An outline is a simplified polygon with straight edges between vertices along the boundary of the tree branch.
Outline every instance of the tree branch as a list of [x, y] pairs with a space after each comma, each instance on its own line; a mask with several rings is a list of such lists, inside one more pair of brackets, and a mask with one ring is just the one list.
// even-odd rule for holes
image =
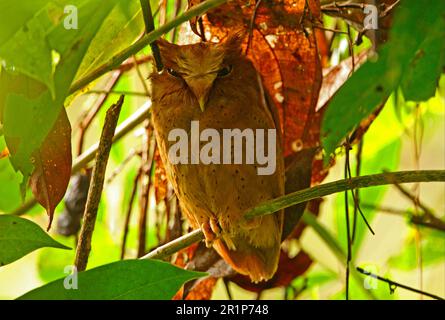
[[363, 274], [374, 278], [387, 283], [391, 286], [389, 288], [391, 292], [391, 293], [398, 287], [417, 293], [424, 295], [437, 300], [444, 300], [444, 298], [438, 296], [427, 292], [410, 287], [388, 279], [382, 277], [378, 275], [376, 275], [363, 269], [357, 266], [356, 270]]
[[358, 188], [364, 188], [374, 186], [402, 183], [429, 182], [445, 182], [445, 170], [420, 170], [414, 171], [389, 172], [380, 174], [369, 175], [336, 181], [319, 185], [314, 187], [301, 190], [272, 200], [265, 202], [245, 213], [247, 218], [252, 218], [257, 216], [266, 215], [291, 206], [331, 194], [353, 189]]
[[84, 271], [86, 268], [91, 247], [91, 242], [102, 192], [104, 182], [105, 174], [113, 139], [124, 97], [125, 96], [121, 96], [117, 103], [112, 105], [107, 112], [104, 126], [101, 137], [95, 164], [93, 172], [84, 215], [82, 227], [76, 252], [75, 265], [78, 271]]
[[[418, 171], [386, 172], [386, 173], [356, 177], [351, 179], [340, 180], [316, 186], [298, 191], [263, 203], [247, 212], [246, 217], [250, 218], [270, 214], [291, 206], [328, 195], [353, 189], [360, 188], [398, 183], [429, 182], [445, 182], [445, 170], [420, 170]], [[141, 259], [162, 259], [204, 238], [201, 230], [197, 229], [190, 233], [183, 236], [156, 249], [143, 257]]]

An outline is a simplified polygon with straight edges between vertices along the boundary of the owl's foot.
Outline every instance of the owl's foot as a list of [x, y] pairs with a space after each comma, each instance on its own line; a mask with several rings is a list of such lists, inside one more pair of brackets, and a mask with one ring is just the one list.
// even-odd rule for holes
[[221, 227], [220, 227], [218, 222], [215, 218], [211, 218], [210, 220], [205, 222], [201, 224], [201, 229], [204, 235], [205, 239], [206, 247], [210, 248], [211, 246], [212, 248], [213, 243], [221, 234]]

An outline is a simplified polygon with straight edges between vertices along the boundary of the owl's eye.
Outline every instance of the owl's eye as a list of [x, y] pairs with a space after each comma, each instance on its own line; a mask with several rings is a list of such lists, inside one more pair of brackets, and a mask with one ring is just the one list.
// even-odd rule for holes
[[181, 75], [176, 71], [171, 68], [168, 68], [166, 69], [168, 73], [174, 77], [179, 78], [181, 78]]
[[224, 77], [230, 74], [232, 70], [232, 66], [230, 65], [228, 66], [226, 66], [219, 70], [217, 74], [218, 77]]

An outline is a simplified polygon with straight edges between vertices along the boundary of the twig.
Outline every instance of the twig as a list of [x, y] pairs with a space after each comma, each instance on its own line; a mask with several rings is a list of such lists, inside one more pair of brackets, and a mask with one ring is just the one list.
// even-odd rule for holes
[[146, 242], [147, 216], [149, 207], [149, 196], [151, 185], [151, 173], [153, 165], [153, 155], [154, 149], [151, 147], [152, 143], [152, 131], [149, 120], [146, 120], [142, 156], [141, 170], [140, 183], [141, 188], [140, 199], [140, 212], [138, 224], [138, 248], [137, 257], [141, 257], [145, 254]]
[[87, 111], [78, 126], [80, 133], [77, 150], [77, 155], [82, 154], [83, 150], [84, 140], [86, 132], [95, 118], [111, 92], [110, 91], [114, 88], [123, 72], [117, 69], [112, 75], [110, 79], [103, 90], [102, 89], [101, 95], [96, 101], [94, 105], [91, 109]]
[[149, 96], [147, 93], [143, 92], [130, 91], [120, 90], [106, 91], [108, 90], [91, 90], [85, 93], [86, 94], [109, 94], [128, 95], [132, 95], [136, 96], [149, 97]]
[[410, 223], [437, 230], [445, 232], [445, 222], [435, 216], [436, 215], [429, 216], [425, 214], [416, 216], [411, 211], [405, 210], [389, 207], [381, 206], [377, 206], [372, 204], [366, 203], [361, 204], [362, 207], [390, 214], [402, 216], [408, 216], [410, 217], [409, 221]]
[[[334, 181], [298, 191], [263, 203], [248, 211], [245, 215], [248, 218], [274, 213], [282, 209], [307, 201], [351, 189], [391, 184], [395, 182], [400, 183], [427, 182], [445, 182], [445, 170], [420, 170], [418, 171], [410, 171], [392, 172], [356, 177], [349, 179]], [[151, 258], [162, 259], [204, 238], [201, 230], [197, 229], [156, 249], [142, 258], [148, 259]]]
[[109, 175], [109, 176], [106, 181], [106, 184], [111, 184], [114, 180], [124, 169], [127, 164], [136, 156], [142, 157], [142, 151], [140, 150], [132, 149], [125, 159], [119, 164], [119, 166], [114, 169]]
[[430, 293], [413, 288], [385, 278], [367, 271], [359, 267], [355, 268], [361, 273], [365, 275], [367, 275], [379, 280], [387, 283], [390, 285], [390, 289], [391, 293], [398, 287], [423, 295], [430, 297], [437, 300], [444, 300], [444, 298], [438, 296]]
[[187, 247], [195, 243], [204, 239], [204, 235], [200, 229], [197, 229], [170, 242], [164, 245], [157, 248], [140, 259], [158, 259], [160, 260], [166, 258], [182, 249]]
[[124, 100], [124, 96], [121, 96], [117, 103], [112, 105], [107, 112], [104, 127], [102, 131], [101, 137], [95, 164], [92, 175], [91, 184], [88, 195], [84, 216], [82, 227], [76, 251], [75, 264], [78, 271], [85, 271], [88, 262], [88, 258], [91, 248], [91, 242], [103, 187], [106, 169], [113, 138], [117, 124], [121, 108]]
[[[151, 105], [151, 101], [148, 101], [122, 123], [117, 129], [113, 139], [113, 143], [118, 141], [127, 134], [149, 117]], [[72, 174], [79, 172], [83, 168], [91, 161], [93, 160], [98, 150], [99, 144], [97, 143], [92, 146], [75, 160], [73, 164], [72, 170]], [[22, 215], [32, 208], [37, 204], [35, 198], [31, 198], [21, 206], [9, 214], [14, 215]]]
[[129, 47], [123, 50], [117, 54], [108, 61], [84, 77], [73, 83], [70, 89], [71, 94], [87, 85], [104, 74], [118, 67], [121, 63], [141, 50], [147, 45], [151, 43], [180, 24], [187, 21], [196, 16], [198, 16], [215, 7], [216, 7], [228, 1], [226, 0], [208, 0], [193, 7], [179, 16], [175, 19], [161, 26], [155, 30], [145, 35], [139, 40]]
[[250, 21], [248, 39], [245, 54], [247, 56], [252, 42], [253, 32], [253, 30], [255, 26], [255, 21], [258, 9], [261, 4], [262, 0], [257, 0], [255, 6], [255, 7], [252, 13]]
[[129, 226], [132, 210], [133, 205], [137, 190], [138, 184], [139, 179], [141, 174], [140, 170], [135, 177], [131, 194], [128, 206], [125, 220], [124, 225], [124, 230], [122, 238], [121, 251], [121, 257], [120, 255], [121, 260], [124, 259], [125, 255], [126, 248], [126, 244], [129, 228]]
[[323, 184], [310, 188], [305, 189], [265, 202], [254, 208], [249, 210], [246, 214], [246, 218], [251, 218], [272, 213], [277, 211], [300, 203], [318, 198], [331, 194], [353, 189], [360, 188], [398, 183], [433, 182], [445, 182], [445, 170], [419, 170], [417, 171], [405, 171], [368, 175], [344, 180], [340, 180]]
[[[348, 190], [345, 190], [344, 194], [345, 200], [345, 214], [346, 218], [345, 221], [346, 225], [347, 247], [346, 268], [345, 273], [345, 296], [346, 300], [349, 300], [349, 283], [350, 263], [352, 259], [352, 250], [350, 226], [349, 204], [348, 199], [349, 195], [348, 194]], [[352, 178], [348, 169], [350, 168], [349, 161], [349, 156], [351, 148], [349, 142], [349, 138], [347, 138], [345, 147], [346, 149], [346, 154], [344, 172], [345, 179], [348, 180]]]
[[[152, 11], [151, 9], [150, 0], [140, 0], [145, 26], [145, 30], [147, 34], [148, 33], [152, 32], [155, 28], [154, 24]], [[150, 45], [155, 61], [156, 67], [158, 72], [160, 72], [163, 68], [162, 58], [161, 57], [159, 48], [155, 40]]]
[[[360, 208], [360, 204], [359, 189], [355, 190], [354, 208], [353, 217], [353, 221], [352, 242], [354, 242], [356, 234], [357, 213]], [[358, 149], [356, 155], [356, 176], [360, 176], [361, 168], [361, 160], [363, 148], [363, 141], [364, 137], [363, 136], [358, 145]], [[354, 196], [354, 191], [353, 194]]]

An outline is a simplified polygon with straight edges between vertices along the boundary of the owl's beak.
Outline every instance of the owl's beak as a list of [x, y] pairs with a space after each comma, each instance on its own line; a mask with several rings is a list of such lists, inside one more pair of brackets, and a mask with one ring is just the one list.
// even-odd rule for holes
[[203, 113], [206, 107], [211, 89], [216, 76], [211, 74], [207, 74], [198, 78], [194, 77], [186, 78], [185, 80], [190, 89], [191, 89], [197, 100], [200, 108]]

